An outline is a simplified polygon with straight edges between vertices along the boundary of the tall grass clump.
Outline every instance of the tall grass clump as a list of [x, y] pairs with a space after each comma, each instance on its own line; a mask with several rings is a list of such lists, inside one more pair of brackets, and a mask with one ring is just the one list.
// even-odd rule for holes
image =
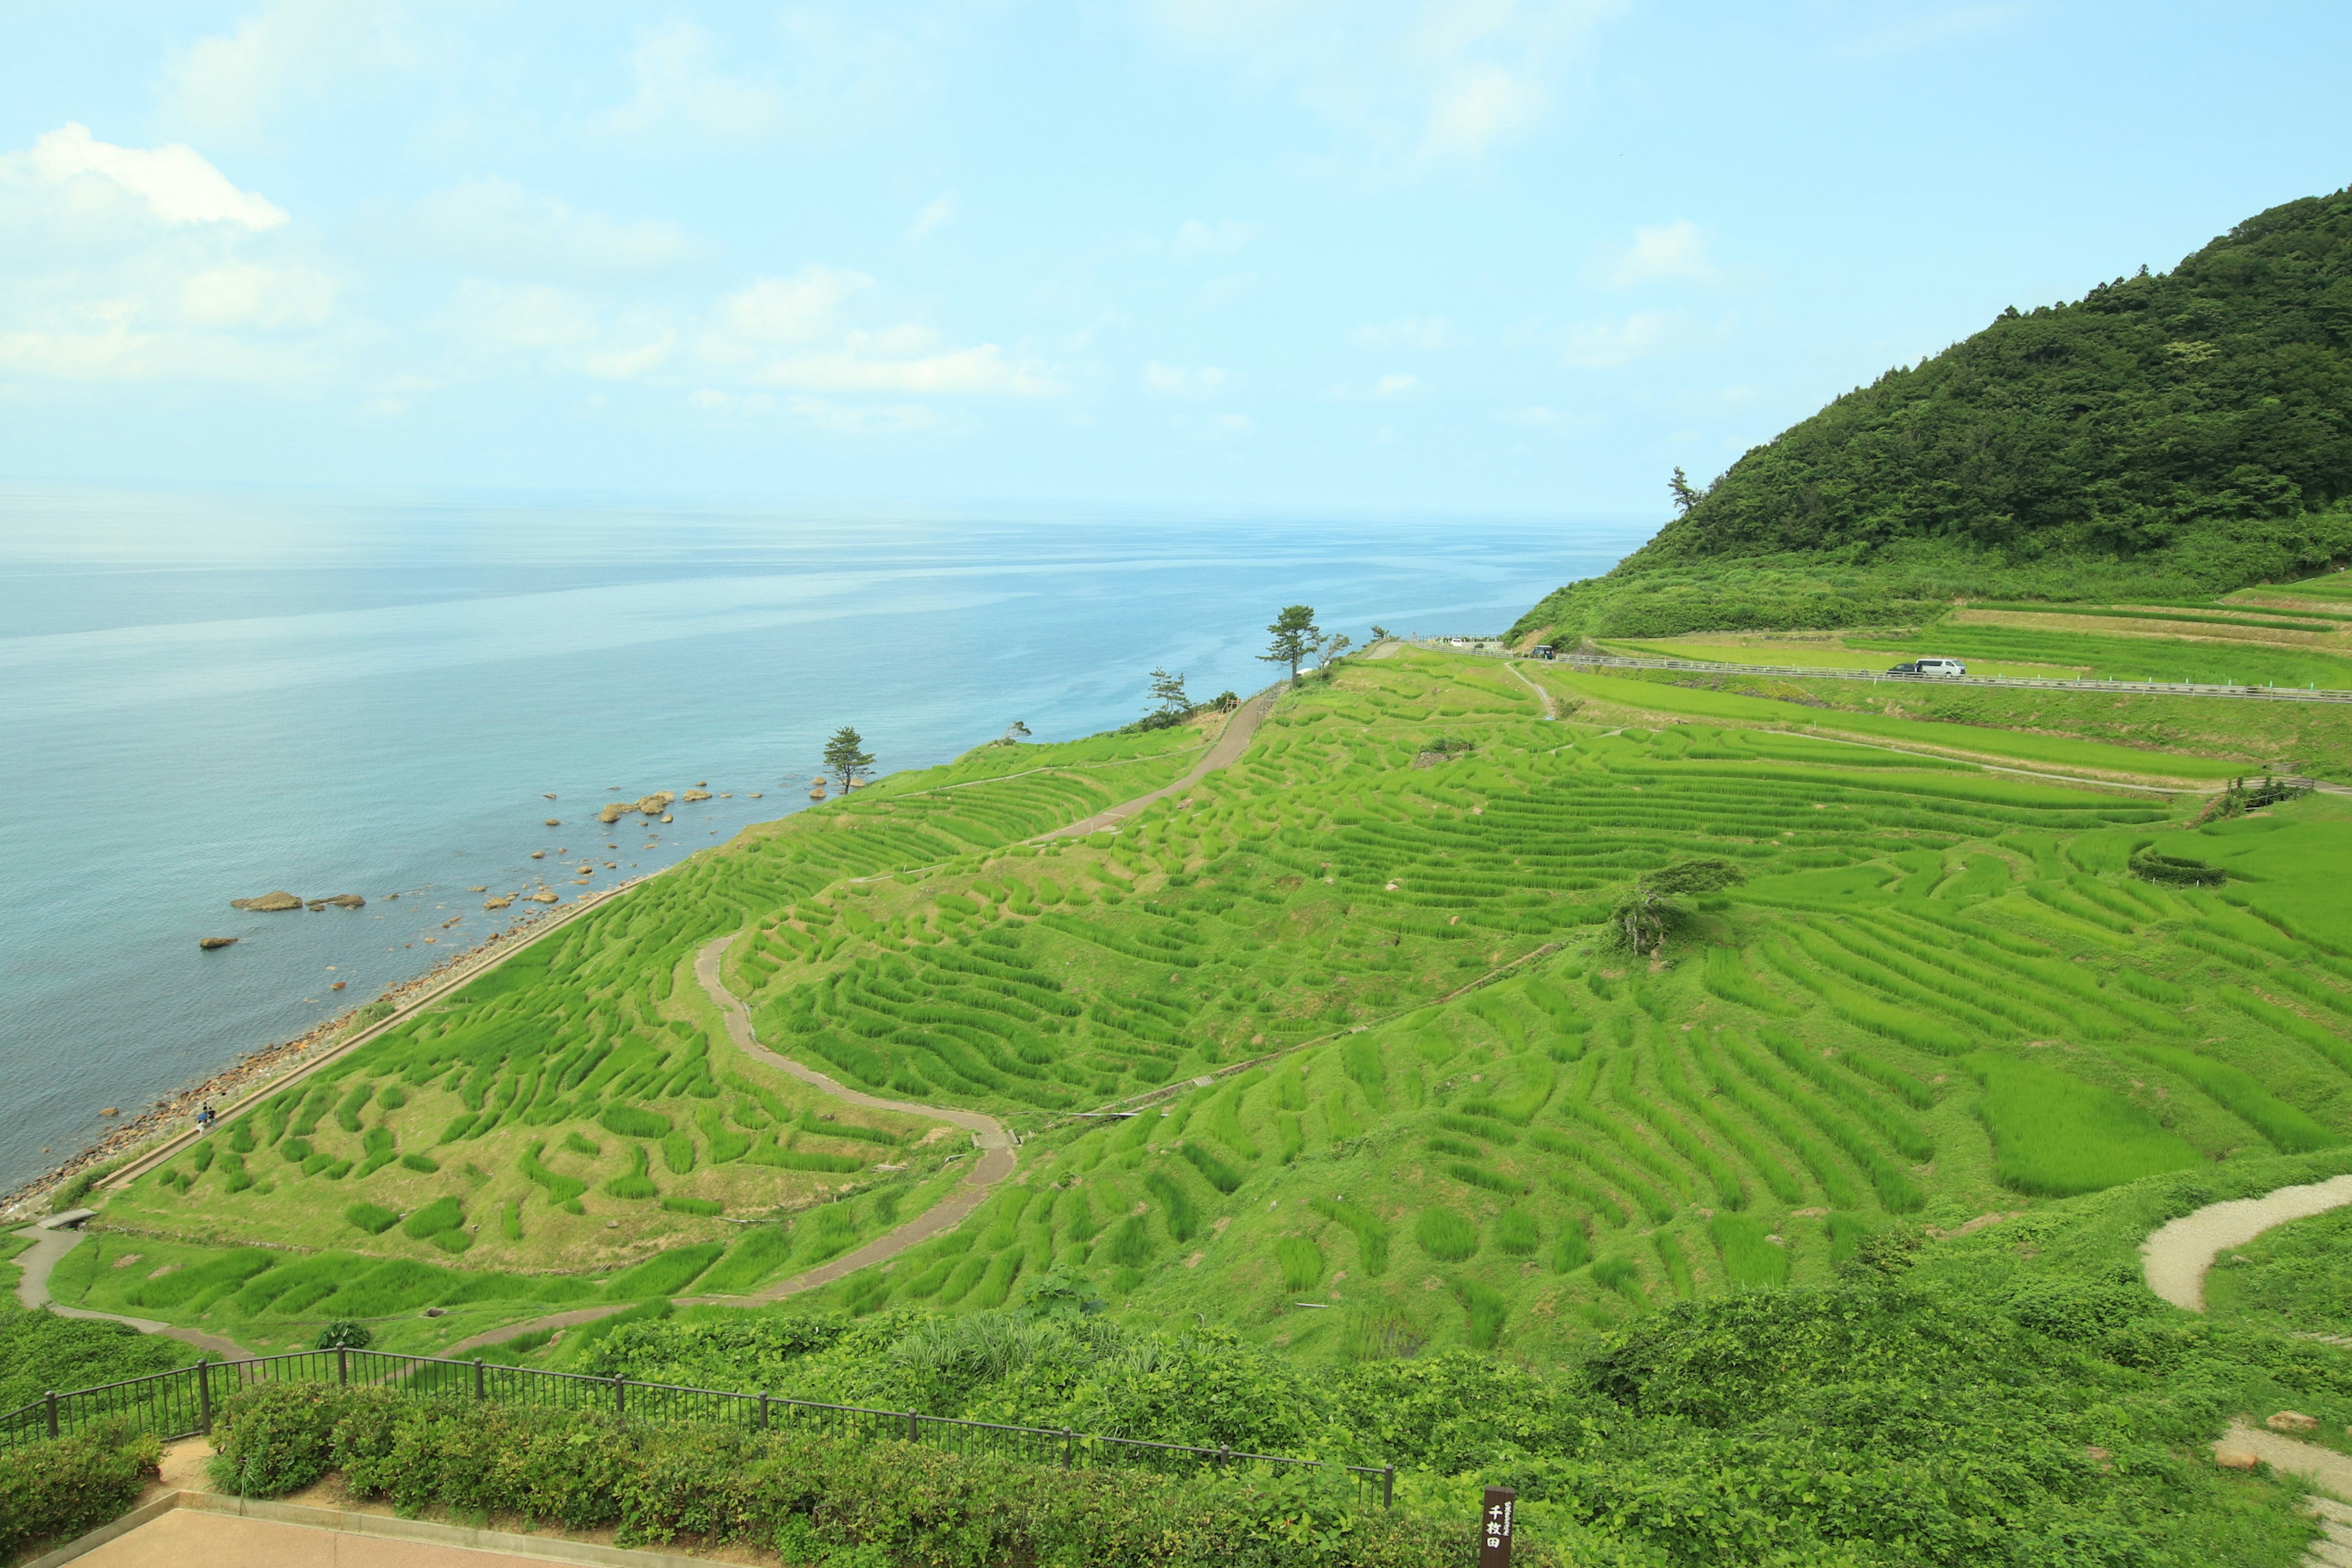
[[1289, 1236], [1279, 1240], [1275, 1245], [1275, 1255], [1286, 1289], [1294, 1291], [1312, 1290], [1322, 1279], [1325, 1265], [1320, 1249], [1308, 1238]]
[[1772, 1238], [1767, 1223], [1750, 1215], [1722, 1214], [1709, 1220], [1709, 1232], [1731, 1283], [1738, 1288], [1775, 1289], [1786, 1284], [1790, 1262], [1786, 1246]]
[[2141, 1041], [2129, 1047], [2131, 1052], [2190, 1081], [2260, 1132], [2283, 1152], [2304, 1152], [2341, 1145], [2347, 1139], [2268, 1091], [2250, 1073], [2189, 1050]]
[[1229, 1167], [1205, 1146], [1196, 1142], [1187, 1142], [1180, 1146], [1178, 1152], [1197, 1169], [1220, 1193], [1230, 1194], [1236, 1191], [1243, 1182], [1243, 1175]]
[[1190, 1241], [1197, 1233], [1199, 1223], [1197, 1212], [1191, 1195], [1176, 1179], [1165, 1171], [1156, 1169], [1144, 1174], [1144, 1185], [1160, 1203], [1166, 1226], [1172, 1239], [1180, 1243]]
[[1422, 1212], [1415, 1224], [1415, 1238], [1425, 1252], [1441, 1262], [1461, 1262], [1473, 1256], [1479, 1247], [1480, 1236], [1475, 1224], [1453, 1209], [1435, 1205]]
[[1351, 1204], [1344, 1199], [1312, 1199], [1310, 1205], [1319, 1215], [1344, 1226], [1355, 1238], [1358, 1268], [1373, 1279], [1388, 1271], [1388, 1222], [1362, 1204]]
[[1508, 1305], [1505, 1297], [1491, 1286], [1471, 1279], [1457, 1279], [1454, 1285], [1454, 1295], [1466, 1309], [1468, 1316], [1467, 1341], [1473, 1349], [1493, 1350], [1498, 1342], [1508, 1315]]
[[1507, 1256], [1523, 1258], [1534, 1255], [1540, 1243], [1539, 1230], [1535, 1216], [1524, 1209], [1515, 1207], [1507, 1210], [1496, 1219], [1492, 1237], [1497, 1249]]

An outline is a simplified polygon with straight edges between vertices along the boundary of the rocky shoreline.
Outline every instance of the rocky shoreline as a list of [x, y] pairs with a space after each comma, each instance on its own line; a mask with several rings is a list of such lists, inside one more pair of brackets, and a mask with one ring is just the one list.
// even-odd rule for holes
[[[446, 983], [457, 972], [557, 916], [557, 910], [537, 910], [464, 950], [456, 951], [428, 970], [388, 986], [370, 1003], [356, 1005], [294, 1037], [261, 1047], [201, 1081], [170, 1094], [108, 1131], [102, 1138], [43, 1173], [0, 1195], [0, 1221], [16, 1222], [28, 1216], [46, 1197], [87, 1171], [114, 1163], [151, 1140], [185, 1124], [203, 1102], [226, 1102], [243, 1091], [301, 1066], [304, 1058], [365, 1024], [362, 1016], [388, 1003], [394, 1012], [418, 994]], [[605, 891], [604, 897], [632, 884], [625, 882]]]

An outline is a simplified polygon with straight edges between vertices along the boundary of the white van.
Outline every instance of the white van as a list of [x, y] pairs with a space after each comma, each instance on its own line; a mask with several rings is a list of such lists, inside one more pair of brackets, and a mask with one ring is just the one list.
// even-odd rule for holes
[[1967, 675], [1966, 666], [1961, 660], [1945, 658], [1925, 658], [1915, 661], [1907, 661], [1893, 667], [1886, 672], [1891, 675], [1934, 678], [1958, 678]]

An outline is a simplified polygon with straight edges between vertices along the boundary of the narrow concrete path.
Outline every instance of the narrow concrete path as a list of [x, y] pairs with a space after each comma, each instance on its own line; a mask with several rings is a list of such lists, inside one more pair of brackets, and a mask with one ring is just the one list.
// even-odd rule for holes
[[2305, 1500], [2305, 1511], [2319, 1521], [2321, 1535], [2305, 1549], [2298, 1568], [2352, 1568], [2352, 1458], [2328, 1448], [2270, 1431], [2238, 1420], [2210, 1447], [2216, 1462], [2225, 1469], [2250, 1469], [2257, 1460], [2278, 1474], [2294, 1477], [2314, 1489]]
[[1219, 736], [1191, 772], [1178, 781], [1150, 793], [1113, 805], [1079, 821], [1038, 836], [1027, 842], [1041, 843], [1062, 837], [1083, 836], [1112, 828], [1157, 802], [1190, 789], [1209, 773], [1226, 767], [1240, 756], [1283, 689], [1279, 685], [1252, 698], [1237, 709]]
[[27, 1310], [48, 1310], [60, 1317], [121, 1322], [144, 1332], [170, 1337], [224, 1359], [247, 1359], [253, 1353], [229, 1339], [192, 1329], [121, 1314], [69, 1307], [55, 1302], [48, 1285], [58, 1262], [87, 1238], [79, 1227], [41, 1227], [32, 1246], [15, 1259], [21, 1270], [16, 1295]]
[[2142, 1245], [2143, 1273], [2149, 1289], [2162, 1300], [2187, 1310], [2204, 1311], [2204, 1279], [2217, 1256], [2223, 1250], [2244, 1244], [2276, 1226], [2352, 1205], [2352, 1173], [2315, 1184], [2284, 1187], [2258, 1197], [2216, 1203], [2173, 1220], [2152, 1233]]

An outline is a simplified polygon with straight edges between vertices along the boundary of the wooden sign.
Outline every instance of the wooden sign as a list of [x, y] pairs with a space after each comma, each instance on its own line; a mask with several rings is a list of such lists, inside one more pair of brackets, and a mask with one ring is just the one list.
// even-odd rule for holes
[[1516, 1492], [1508, 1489], [1490, 1487], [1485, 1489], [1479, 1540], [1478, 1568], [1508, 1568], [1511, 1561]]

